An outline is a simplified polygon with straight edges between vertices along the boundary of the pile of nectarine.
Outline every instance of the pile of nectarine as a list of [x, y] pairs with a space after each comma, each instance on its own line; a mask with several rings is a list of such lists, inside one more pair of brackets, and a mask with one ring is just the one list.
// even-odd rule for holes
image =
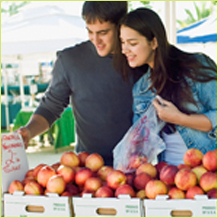
[[23, 191], [28, 195], [43, 195], [49, 192], [58, 194], [61, 196], [81, 196], [85, 193], [90, 193], [95, 197], [117, 197], [121, 194], [127, 194], [133, 197], [155, 199], [157, 195], [169, 195], [169, 199], [194, 199], [195, 195], [208, 195], [209, 198], [217, 198], [217, 150], [209, 151], [204, 155], [200, 150], [194, 148], [187, 150], [184, 156], [184, 163], [177, 166], [171, 165], [164, 162], [160, 162], [154, 165], [145, 161], [138, 161], [134, 172], [128, 173], [115, 169], [111, 166], [106, 166], [102, 157], [96, 153], [90, 154], [86, 152], [82, 152], [77, 154], [71, 151], [65, 152], [62, 155], [60, 161], [50, 166], [44, 164], [40, 164], [27, 172], [23, 181], [14, 180], [10, 185], [8, 191], [10, 193], [17, 191]]

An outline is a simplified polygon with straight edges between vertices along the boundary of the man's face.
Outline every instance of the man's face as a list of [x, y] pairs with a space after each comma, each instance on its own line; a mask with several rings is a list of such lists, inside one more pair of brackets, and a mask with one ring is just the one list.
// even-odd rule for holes
[[87, 28], [90, 41], [92, 42], [96, 49], [99, 56], [103, 57], [109, 55], [107, 54], [113, 53], [115, 41], [116, 33], [116, 29], [115, 24], [113, 24], [109, 22], [102, 22], [102, 23], [98, 21], [98, 20], [91, 24], [88, 24], [87, 22], [86, 26]]

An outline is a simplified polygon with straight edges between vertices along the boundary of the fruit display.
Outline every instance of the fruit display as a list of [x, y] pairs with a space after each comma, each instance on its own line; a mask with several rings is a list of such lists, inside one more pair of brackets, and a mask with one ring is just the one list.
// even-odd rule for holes
[[[29, 170], [22, 181], [14, 180], [9, 186], [8, 191], [11, 195], [15, 191], [22, 191], [27, 195], [46, 195], [46, 193], [56, 193], [60, 196], [81, 196], [85, 193], [91, 193], [93, 197], [102, 198], [117, 197], [123, 194], [131, 196], [131, 198], [150, 199], [155, 199], [157, 195], [168, 195], [170, 199], [194, 199], [196, 195], [206, 195], [210, 198], [217, 198], [217, 150], [209, 151], [203, 155], [200, 150], [194, 148], [188, 149], [184, 156], [184, 163], [177, 166], [168, 164], [162, 161], [155, 165], [141, 160], [134, 164], [135, 171], [130, 173], [126, 173], [110, 166], [106, 166], [102, 157], [96, 153], [90, 154], [86, 152], [76, 153], [72, 151], [68, 151], [63, 153], [60, 160], [50, 166], [41, 163], [34, 168]], [[136, 160], [135, 156], [133, 159]]]

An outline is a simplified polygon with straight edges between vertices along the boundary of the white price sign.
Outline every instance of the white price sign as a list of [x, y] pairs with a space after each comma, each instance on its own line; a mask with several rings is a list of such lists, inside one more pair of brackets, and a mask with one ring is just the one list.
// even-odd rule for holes
[[21, 135], [15, 132], [11, 133], [9, 133], [1, 134], [1, 191], [2, 193], [7, 192], [8, 188], [10, 184], [13, 180], [18, 180], [22, 181], [24, 179], [25, 175], [29, 168], [28, 166], [28, 162], [25, 150], [25, 148]]

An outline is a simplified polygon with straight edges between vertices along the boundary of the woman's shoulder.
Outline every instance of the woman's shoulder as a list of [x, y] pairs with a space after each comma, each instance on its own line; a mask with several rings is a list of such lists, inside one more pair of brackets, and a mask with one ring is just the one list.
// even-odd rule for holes
[[215, 67], [216, 69], [216, 64], [214, 60], [206, 54], [204, 53], [200, 53], [200, 52], [198, 53], [192, 53], [192, 57], [195, 59], [204, 66], [209, 67], [213, 67], [213, 68]]
[[207, 55], [203, 53], [202, 53], [198, 54], [199, 61], [203, 64], [203, 65], [216, 67], [216, 63], [213, 61], [215, 60], [213, 60]]
[[216, 66], [216, 63], [206, 54], [202, 52], [188, 52], [180, 49], [174, 46], [171, 46], [170, 48], [169, 57], [170, 55], [170, 60], [172, 60], [184, 63], [188, 62], [189, 63], [195, 61], [199, 62], [204, 65], [211, 66]]

